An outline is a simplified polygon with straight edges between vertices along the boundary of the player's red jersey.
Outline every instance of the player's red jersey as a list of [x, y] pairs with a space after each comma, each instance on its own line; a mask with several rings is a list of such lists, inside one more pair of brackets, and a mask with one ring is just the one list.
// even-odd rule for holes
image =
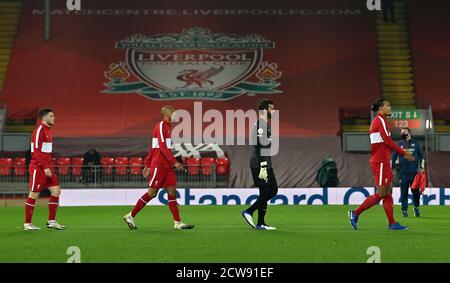
[[146, 160], [146, 166], [150, 168], [172, 168], [177, 161], [173, 155], [171, 149], [171, 135], [170, 122], [163, 120], [154, 127], [153, 134], [151, 149], [148, 154]]
[[391, 149], [402, 155], [406, 155], [406, 151], [402, 149], [392, 140], [389, 126], [384, 115], [378, 114], [372, 122], [370, 129], [371, 152], [371, 156], [370, 163], [386, 163], [390, 162], [391, 158]]
[[34, 130], [32, 134], [31, 145], [31, 150], [32, 156], [31, 160], [30, 165], [39, 167], [43, 169], [49, 168], [53, 167], [52, 152], [52, 136], [49, 127], [43, 123]]

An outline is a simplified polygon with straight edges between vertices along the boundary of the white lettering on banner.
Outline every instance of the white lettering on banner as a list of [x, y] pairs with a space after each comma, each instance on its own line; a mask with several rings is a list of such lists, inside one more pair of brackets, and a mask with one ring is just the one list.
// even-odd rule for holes
[[[374, 188], [355, 187], [351, 188], [287, 188], [279, 189], [279, 193], [270, 201], [269, 205], [359, 205], [370, 195], [374, 194]], [[134, 205], [137, 199], [148, 190], [144, 189], [63, 189], [64, 196], [60, 202], [60, 206], [104, 206], [127, 205]], [[223, 189], [177, 189], [178, 204], [183, 205], [247, 205], [252, 203], [257, 199], [258, 193], [258, 189], [251, 188], [227, 188]], [[450, 205], [450, 188], [428, 188], [420, 200], [423, 205]], [[151, 201], [149, 205], [163, 205], [167, 204], [167, 198], [165, 190], [161, 190], [156, 198]], [[394, 204], [400, 204], [400, 190], [397, 186], [393, 191]], [[412, 204], [412, 195], [409, 195], [409, 200]]]
[[[304, 16], [312, 16], [359, 16], [363, 14], [361, 9], [322, 9], [318, 10], [304, 9], [301, 10], [297, 9], [213, 9], [183, 9], [179, 10], [167, 9], [75, 9], [70, 8], [66, 9], [52, 9], [50, 13], [53, 16], [67, 15], [84, 16], [166, 16], [217, 16], [221, 17], [226, 16]], [[32, 9], [32, 15], [36, 15], [41, 16], [45, 15], [44, 9]]]

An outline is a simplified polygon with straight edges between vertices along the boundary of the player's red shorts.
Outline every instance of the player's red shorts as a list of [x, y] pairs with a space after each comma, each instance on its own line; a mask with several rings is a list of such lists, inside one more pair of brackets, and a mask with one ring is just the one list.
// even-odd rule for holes
[[391, 163], [389, 162], [385, 162], [381, 163], [377, 162], [370, 162], [370, 163], [374, 177], [375, 184], [378, 186], [385, 186], [391, 184], [393, 177], [392, 169], [391, 167]]
[[41, 167], [37, 166], [30, 165], [29, 169], [30, 181], [29, 185], [32, 192], [41, 192], [41, 190], [47, 188], [57, 186], [59, 186], [59, 182], [57, 177], [53, 169], [51, 169], [52, 175], [51, 177], [46, 177], [44, 171]]
[[150, 168], [149, 178], [148, 183], [149, 187], [156, 189], [171, 187], [175, 187], [176, 185], [176, 175], [173, 169], [171, 168]]

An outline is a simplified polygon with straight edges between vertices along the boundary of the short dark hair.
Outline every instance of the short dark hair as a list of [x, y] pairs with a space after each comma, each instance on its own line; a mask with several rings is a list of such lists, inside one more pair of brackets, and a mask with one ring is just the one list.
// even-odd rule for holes
[[378, 99], [372, 104], [371, 111], [376, 112], [378, 112], [379, 108], [383, 106], [383, 105], [386, 100], [381, 98], [382, 99]]
[[405, 129], [407, 130], [410, 135], [411, 133], [411, 129], [407, 127], [402, 127], [402, 130]]
[[274, 104], [272, 100], [266, 99], [262, 99], [261, 101], [260, 99], [258, 106], [258, 110], [268, 110], [269, 105], [272, 104], [272, 105]]
[[49, 108], [43, 108], [45, 109], [40, 109], [38, 115], [40, 119], [41, 119], [49, 113], [54, 111], [53, 110]]

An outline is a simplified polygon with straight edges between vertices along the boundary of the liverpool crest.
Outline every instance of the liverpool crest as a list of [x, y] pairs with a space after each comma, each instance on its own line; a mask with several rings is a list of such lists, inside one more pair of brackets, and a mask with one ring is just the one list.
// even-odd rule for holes
[[108, 94], [129, 93], [136, 93], [155, 100], [184, 99], [195, 99], [228, 100], [244, 94], [277, 94], [282, 92], [276, 89], [280, 84], [277, 80], [282, 76], [276, 63], [270, 63], [263, 60], [263, 49], [274, 49], [275, 43], [257, 35], [242, 36], [233, 34], [212, 33], [207, 29], [196, 27], [184, 30], [179, 34], [159, 34], [151, 36], [137, 34], [116, 42], [116, 49], [125, 49], [125, 61], [110, 64], [109, 69], [105, 72], [105, 76], [109, 81], [104, 84], [107, 89], [101, 91]]

